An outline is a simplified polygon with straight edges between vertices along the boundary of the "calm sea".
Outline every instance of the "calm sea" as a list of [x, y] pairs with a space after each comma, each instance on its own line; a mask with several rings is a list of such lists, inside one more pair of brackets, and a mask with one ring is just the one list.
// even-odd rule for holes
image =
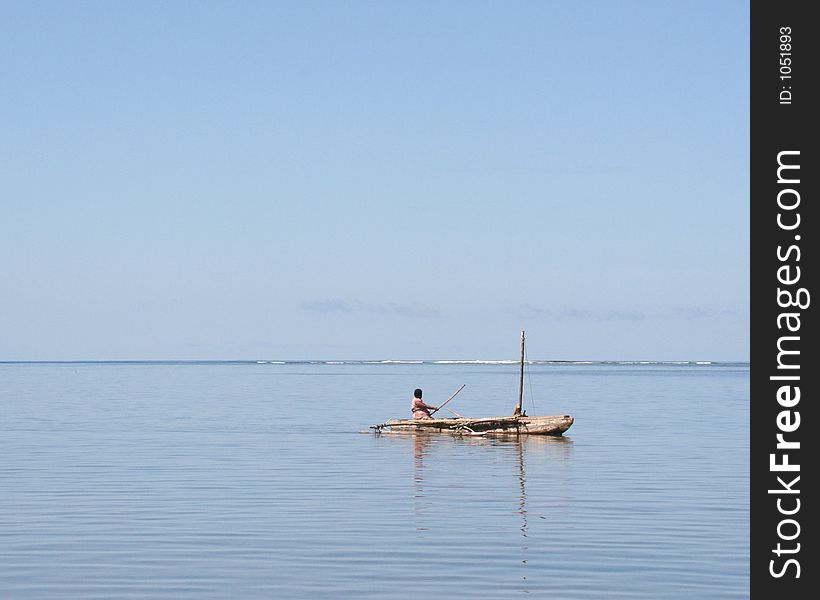
[[0, 364], [0, 599], [176, 598], [505, 598], [520, 595], [542, 598], [745, 598], [749, 596], [749, 368], [747, 364], [533, 364], [528, 370], [523, 403], [529, 415], [572, 414], [577, 420], [564, 438], [483, 439], [372, 433], [368, 425], [407, 415], [413, 388], [423, 387], [425, 401], [439, 404], [464, 383], [468, 386], [447, 406], [467, 416], [510, 414], [516, 401], [516, 364], [233, 363], [57, 363]]

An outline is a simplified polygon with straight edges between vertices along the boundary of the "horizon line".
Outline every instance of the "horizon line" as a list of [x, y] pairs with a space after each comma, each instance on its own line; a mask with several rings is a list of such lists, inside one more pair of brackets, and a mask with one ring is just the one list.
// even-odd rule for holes
[[[239, 363], [262, 364], [317, 364], [352, 363], [387, 364], [432, 364], [436, 363], [463, 364], [495, 363], [500, 365], [520, 364], [520, 359], [471, 359], [457, 358], [413, 359], [348, 359], [336, 358], [320, 359], [316, 358], [294, 359], [279, 358], [275, 359], [202, 359], [188, 358], [182, 359], [164, 358], [162, 359], [34, 359], [0, 360], [0, 364], [111, 364], [158, 363]], [[568, 363], [573, 364], [588, 363], [683, 364], [751, 363], [749, 359], [656, 359], [539, 359], [528, 358], [524, 363]]]

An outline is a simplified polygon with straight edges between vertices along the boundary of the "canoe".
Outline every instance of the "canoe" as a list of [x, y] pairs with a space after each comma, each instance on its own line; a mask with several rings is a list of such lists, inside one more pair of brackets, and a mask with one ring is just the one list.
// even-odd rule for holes
[[371, 427], [379, 431], [385, 430], [410, 432], [414, 431], [435, 432], [445, 432], [466, 435], [518, 435], [523, 434], [561, 436], [575, 422], [571, 415], [551, 416], [521, 416], [505, 416], [482, 418], [411, 419], [393, 419]]
[[[465, 435], [536, 435], [561, 436], [575, 422], [571, 415], [549, 416], [528, 416], [522, 410], [525, 358], [525, 335], [521, 331], [521, 353], [518, 398], [512, 416], [477, 418], [467, 418], [459, 416], [458, 418], [394, 419], [370, 427], [378, 432], [386, 431], [402, 431], [447, 432]], [[466, 386], [462, 385], [457, 392], [435, 410], [440, 410]]]

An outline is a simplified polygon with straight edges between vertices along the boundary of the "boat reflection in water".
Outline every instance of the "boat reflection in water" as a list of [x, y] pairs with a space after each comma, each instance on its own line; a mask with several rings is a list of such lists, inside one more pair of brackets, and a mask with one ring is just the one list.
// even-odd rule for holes
[[[558, 519], [566, 506], [572, 503], [571, 491], [560, 483], [572, 478], [573, 440], [565, 436], [519, 436], [513, 437], [447, 436], [419, 431], [384, 435], [380, 438], [392, 445], [405, 445], [412, 450], [412, 508], [416, 535], [433, 553], [444, 551], [441, 545], [456, 545], [463, 560], [475, 552], [498, 552], [499, 548], [506, 547], [520, 556], [516, 573], [517, 585], [527, 588], [527, 565], [530, 559], [530, 533], [533, 526], [537, 544], [547, 540], [553, 544]], [[475, 548], [490, 532], [499, 547], [479, 549]], [[485, 569], [490, 561], [481, 559]], [[532, 467], [528, 479], [527, 464]]]

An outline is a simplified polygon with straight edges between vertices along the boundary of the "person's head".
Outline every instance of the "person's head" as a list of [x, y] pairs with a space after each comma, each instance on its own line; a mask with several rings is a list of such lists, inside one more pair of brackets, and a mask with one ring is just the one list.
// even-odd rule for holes
[[422, 390], [417, 388], [417, 389], [414, 390], [414, 397], [417, 398], [421, 399], [422, 397]]

